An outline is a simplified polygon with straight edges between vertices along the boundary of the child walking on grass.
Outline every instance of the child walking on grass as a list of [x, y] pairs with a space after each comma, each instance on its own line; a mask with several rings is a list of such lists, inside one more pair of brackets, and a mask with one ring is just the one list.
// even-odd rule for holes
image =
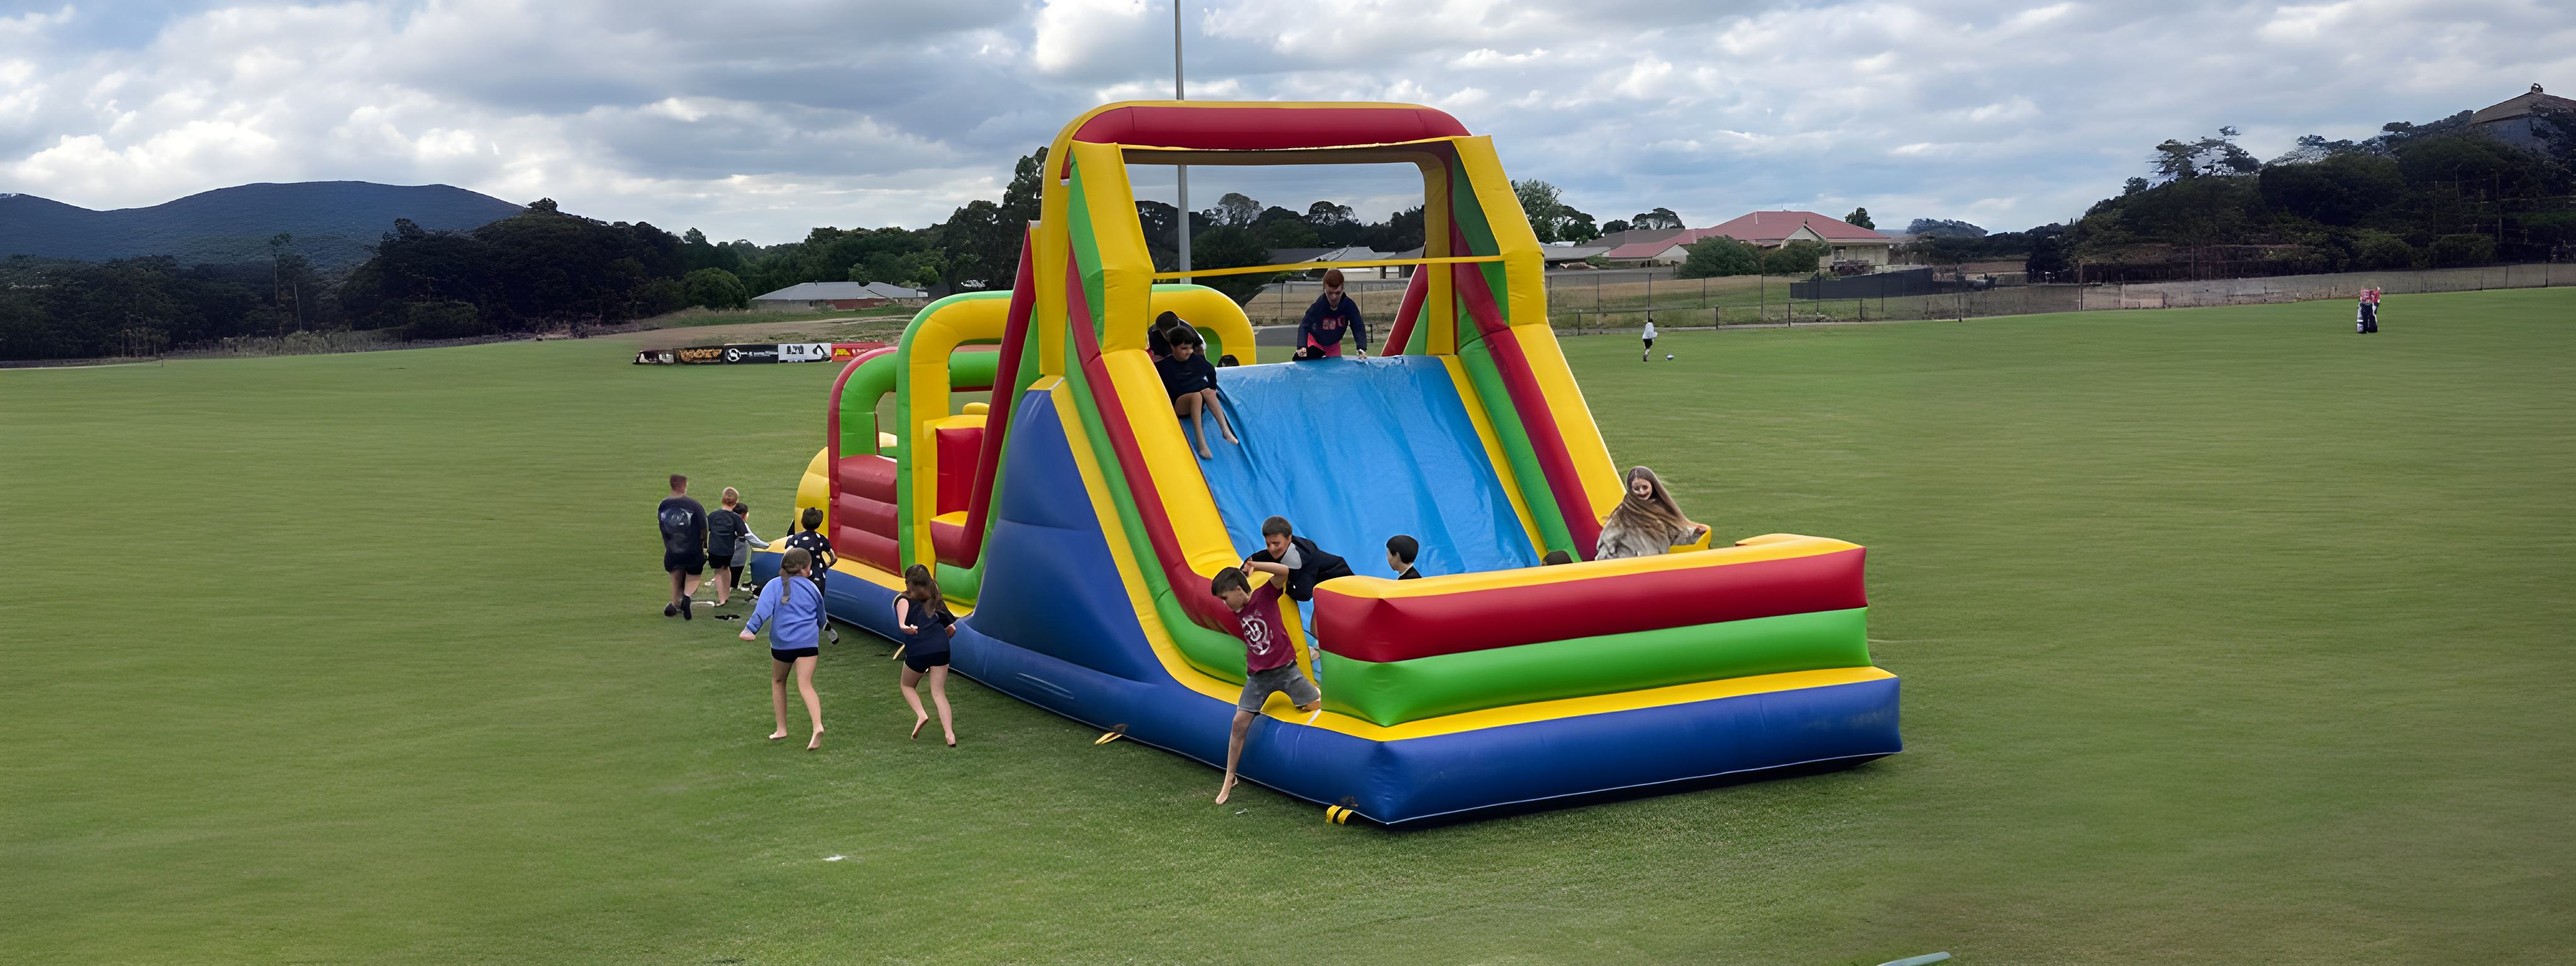
[[950, 661], [950, 640], [955, 634], [955, 621], [928, 566], [913, 563], [905, 572], [906, 589], [893, 602], [896, 624], [905, 637], [900, 651], [905, 668], [899, 678], [899, 691], [917, 717], [910, 735], [915, 739], [928, 718], [915, 685], [927, 674], [933, 698], [948, 746], [957, 744], [945, 687]]
[[1230, 567], [1216, 574], [1210, 590], [1233, 612], [1246, 648], [1246, 682], [1233, 715], [1224, 777], [1214, 803], [1225, 804], [1236, 782], [1240, 757], [1251, 726], [1271, 693], [1285, 692], [1301, 712], [1313, 713], [1321, 710], [1320, 690], [1297, 671], [1293, 645], [1281, 631], [1283, 622], [1278, 602], [1284, 578], [1269, 579], [1258, 591], [1251, 589], [1244, 570]]
[[739, 572], [737, 560], [749, 547], [742, 542], [745, 532], [738, 491], [728, 486], [723, 490], [719, 507], [707, 514], [706, 554], [710, 580], [716, 585], [716, 606], [727, 606], [732, 591], [738, 583]]
[[787, 737], [786, 684], [792, 672], [813, 729], [808, 751], [818, 748], [824, 732], [818, 698], [811, 679], [819, 654], [819, 637], [825, 620], [823, 596], [818, 586], [806, 578], [813, 568], [811, 556], [802, 549], [790, 549], [782, 557], [779, 579], [770, 581], [762, 590], [755, 609], [739, 637], [744, 640], [756, 640], [759, 629], [769, 627], [773, 665], [771, 686], [776, 729], [769, 738], [774, 741]]

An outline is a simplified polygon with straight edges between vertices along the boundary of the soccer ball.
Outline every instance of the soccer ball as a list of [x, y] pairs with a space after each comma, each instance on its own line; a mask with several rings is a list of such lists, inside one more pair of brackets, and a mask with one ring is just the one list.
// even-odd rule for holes
[[1666, 357], [1668, 361], [1674, 359], [1674, 355], [1669, 353], [1668, 353]]

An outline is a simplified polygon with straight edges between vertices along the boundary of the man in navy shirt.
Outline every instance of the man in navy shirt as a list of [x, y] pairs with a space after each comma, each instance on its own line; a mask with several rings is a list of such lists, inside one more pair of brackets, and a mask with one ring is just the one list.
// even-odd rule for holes
[[1356, 336], [1355, 354], [1364, 359], [1368, 335], [1365, 322], [1355, 301], [1344, 293], [1344, 277], [1340, 269], [1330, 269], [1325, 273], [1323, 294], [1308, 308], [1299, 326], [1295, 359], [1304, 360], [1342, 356], [1342, 341], [1346, 332]]
[[676, 614], [693, 620], [693, 598], [706, 562], [707, 516], [702, 504], [687, 496], [687, 478], [679, 473], [669, 476], [670, 494], [657, 507], [658, 526], [665, 548], [663, 562], [670, 579], [672, 598], [663, 611], [666, 617]]

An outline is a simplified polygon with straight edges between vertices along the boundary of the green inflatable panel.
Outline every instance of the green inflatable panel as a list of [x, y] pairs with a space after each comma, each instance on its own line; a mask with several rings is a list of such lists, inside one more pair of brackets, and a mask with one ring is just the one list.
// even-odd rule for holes
[[1327, 707], [1385, 725], [1495, 707], [1739, 677], [1820, 669], [1870, 666], [1866, 634], [1866, 607], [1538, 643], [1390, 662], [1370, 662], [1324, 653], [1323, 679]]

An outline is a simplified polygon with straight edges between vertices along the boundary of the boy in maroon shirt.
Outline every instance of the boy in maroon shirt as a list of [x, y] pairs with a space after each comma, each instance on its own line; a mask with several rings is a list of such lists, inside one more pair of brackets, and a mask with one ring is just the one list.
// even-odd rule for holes
[[1242, 569], [1230, 567], [1216, 574], [1210, 589], [1236, 616], [1247, 651], [1247, 679], [1233, 718], [1224, 778], [1214, 802], [1224, 804], [1236, 782], [1239, 760], [1249, 730], [1270, 693], [1285, 691], [1300, 711], [1312, 713], [1320, 709], [1320, 691], [1299, 672], [1295, 664], [1293, 646], [1284, 630], [1279, 603], [1281, 580], [1273, 578], [1255, 592]]

